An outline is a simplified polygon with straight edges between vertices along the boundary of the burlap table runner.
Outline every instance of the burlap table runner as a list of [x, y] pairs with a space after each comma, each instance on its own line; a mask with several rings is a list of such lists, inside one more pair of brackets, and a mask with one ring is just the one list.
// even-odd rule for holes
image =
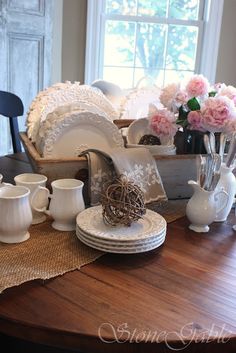
[[[0, 293], [7, 288], [15, 286], [34, 279], [48, 279], [82, 267], [82, 266], [90, 263], [94, 261], [105, 253], [86, 246], [77, 239], [75, 232], [62, 232], [55, 230], [51, 227], [51, 221], [49, 218], [46, 222], [36, 225], [30, 227], [30, 238], [25, 242], [18, 244], [6, 244], [0, 243]], [[185, 215], [186, 200], [181, 200], [177, 201], [169, 201], [165, 203], [154, 203], [148, 207], [161, 214], [166, 218], [167, 222], [171, 222]]]

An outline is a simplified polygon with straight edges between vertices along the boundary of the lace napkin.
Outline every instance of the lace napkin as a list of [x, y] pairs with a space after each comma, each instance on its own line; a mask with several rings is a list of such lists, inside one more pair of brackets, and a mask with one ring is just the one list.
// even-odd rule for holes
[[89, 169], [89, 179], [90, 201], [92, 206], [100, 204], [101, 195], [104, 184], [109, 181], [122, 174], [126, 175], [128, 179], [132, 180], [135, 184], [139, 186], [144, 193], [145, 197], [145, 203], [149, 203], [155, 201], [167, 200], [167, 197], [156, 164], [155, 160], [149, 151], [145, 148], [139, 148], [125, 149], [115, 148], [107, 153], [94, 149], [90, 149], [83, 151], [81, 155], [87, 156]]

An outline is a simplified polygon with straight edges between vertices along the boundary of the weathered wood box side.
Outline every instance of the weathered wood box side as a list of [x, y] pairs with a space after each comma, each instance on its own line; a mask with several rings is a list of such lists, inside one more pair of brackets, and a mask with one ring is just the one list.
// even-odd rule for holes
[[[88, 199], [88, 167], [86, 158], [81, 157], [66, 159], [61, 158], [59, 159], [50, 159], [42, 158], [32, 143], [28, 138], [26, 133], [21, 132], [20, 136], [27, 155], [33, 168], [34, 172], [46, 175], [48, 179], [48, 187], [53, 180], [61, 178], [75, 178], [83, 180], [85, 183], [85, 190], [84, 195], [87, 202]], [[196, 155], [176, 155], [172, 156], [155, 156], [156, 163], [164, 185], [167, 195], [169, 199], [178, 199], [189, 198], [192, 194], [192, 189], [188, 184], [188, 180], [196, 180]]]

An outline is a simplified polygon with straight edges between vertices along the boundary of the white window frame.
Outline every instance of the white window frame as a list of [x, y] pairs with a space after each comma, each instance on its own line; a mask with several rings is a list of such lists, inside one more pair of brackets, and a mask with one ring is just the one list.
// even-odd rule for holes
[[[195, 72], [200, 73], [207, 77], [210, 82], [214, 84], [215, 80], [218, 53], [222, 18], [223, 12], [224, 0], [206, 0], [204, 12], [203, 25], [199, 27], [201, 32], [203, 30], [203, 36], [199, 33], [199, 38], [203, 38], [203, 42], [198, 44], [199, 50], [196, 59]], [[102, 54], [104, 51], [104, 26], [103, 24], [104, 20], [103, 16], [105, 4], [105, 0], [88, 0], [87, 7], [87, 25], [86, 46], [85, 69], [85, 84], [91, 84], [96, 79], [101, 78], [101, 67], [103, 59]], [[201, 55], [199, 54], [201, 50]]]

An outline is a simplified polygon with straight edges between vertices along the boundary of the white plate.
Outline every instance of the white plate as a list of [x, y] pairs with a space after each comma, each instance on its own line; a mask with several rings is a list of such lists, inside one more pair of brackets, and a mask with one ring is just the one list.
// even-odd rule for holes
[[149, 110], [149, 106], [150, 104], [154, 105], [158, 110], [164, 107], [160, 102], [159, 97], [161, 92], [160, 88], [153, 86], [147, 87], [137, 88], [133, 89], [125, 98], [123, 103], [120, 109], [121, 111], [121, 119], [139, 119], [148, 116]]
[[145, 252], [150, 251], [160, 246], [164, 243], [165, 239], [165, 235], [156, 241], [153, 242], [145, 246], [127, 247], [121, 247], [103, 246], [101, 244], [93, 242], [90, 241], [86, 238], [80, 233], [76, 234], [80, 240], [86, 245], [102, 251], [113, 253], [127, 254], [131, 254]]
[[167, 229], [167, 225], [166, 221], [162, 216], [155, 212], [147, 209], [145, 214], [142, 219], [136, 222], [132, 223], [130, 227], [120, 226], [113, 227], [105, 224], [103, 219], [102, 212], [102, 206], [96, 206], [86, 209], [77, 215], [76, 222], [79, 228], [84, 232], [93, 236], [101, 239], [121, 241], [133, 241], [144, 240], [152, 237], [157, 236]]
[[70, 117], [70, 113], [71, 114], [75, 112], [79, 113], [80, 111], [83, 112], [87, 111], [88, 112], [102, 116], [109, 120], [109, 118], [107, 114], [106, 114], [100, 109], [95, 105], [85, 102], [82, 101], [74, 103], [68, 105], [62, 106], [59, 107], [52, 112], [47, 115], [47, 119], [42, 122], [40, 126], [38, 135], [35, 142], [36, 146], [37, 149], [39, 153], [43, 154], [43, 149], [45, 138], [45, 136], [49, 133], [50, 129], [55, 131], [55, 127], [59, 125], [61, 120], [64, 120], [64, 116]]
[[73, 84], [69, 83], [67, 84], [63, 84], [55, 88], [53, 86], [49, 88], [44, 92], [39, 94], [39, 99], [35, 98], [31, 105], [27, 119], [28, 133], [29, 138], [35, 143], [41, 123], [46, 119], [48, 114], [52, 112], [59, 107], [80, 101], [86, 101], [87, 103], [91, 103], [97, 106], [108, 115], [110, 120], [112, 121], [119, 118], [119, 115], [115, 108], [112, 104], [105, 96], [102, 92], [87, 85], [81, 85], [78, 83]]
[[95, 148], [106, 152], [113, 148], [124, 147], [124, 141], [117, 126], [103, 116], [86, 111], [81, 110], [77, 112], [76, 111], [63, 115], [63, 119], [56, 120], [53, 129], [47, 130], [41, 149], [44, 157], [49, 158], [70, 158], [78, 156], [83, 151], [89, 148]]
[[[69, 89], [71, 87], [72, 83], [68, 81], [64, 83], [57, 83], [39, 92], [32, 102], [27, 113], [26, 126], [27, 124], [27, 133], [29, 138], [34, 142], [36, 141], [37, 134], [40, 123], [41, 114], [43, 114], [44, 109], [47, 105], [50, 100], [50, 96], [52, 95], [54, 91]], [[78, 86], [80, 83], [75, 81], [74, 85]]]
[[83, 232], [77, 225], [76, 229], [76, 233], [78, 236], [81, 235], [86, 239], [91, 242], [96, 243], [102, 246], [106, 246], [115, 247], [120, 248], [118, 247], [125, 248], [123, 247], [134, 248], [139, 247], [146, 246], [161, 239], [162, 239], [163, 236], [166, 236], [166, 228], [163, 232], [146, 239], [142, 240], [134, 241], [127, 241], [107, 240], [102, 238], [95, 237], [85, 232]]

